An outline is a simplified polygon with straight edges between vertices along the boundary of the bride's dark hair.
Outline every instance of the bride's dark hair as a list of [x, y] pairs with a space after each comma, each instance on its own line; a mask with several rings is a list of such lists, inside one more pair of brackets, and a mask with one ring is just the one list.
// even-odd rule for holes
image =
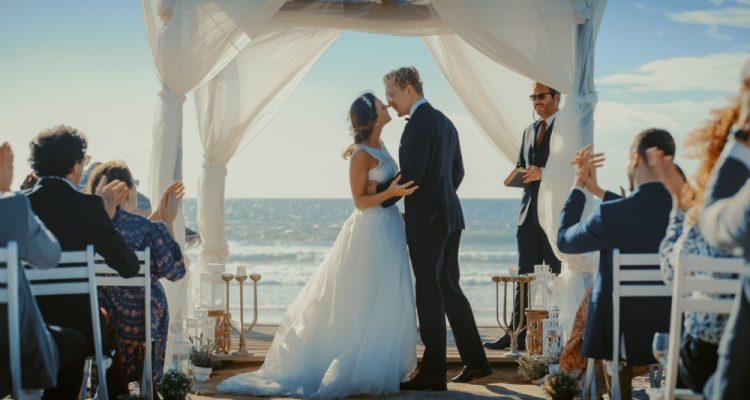
[[360, 96], [351, 104], [349, 112], [350, 128], [354, 140], [354, 144], [350, 145], [342, 152], [342, 157], [347, 160], [352, 154], [356, 145], [368, 140], [373, 131], [376, 122], [378, 117], [378, 113], [376, 109], [376, 98], [370, 91]]

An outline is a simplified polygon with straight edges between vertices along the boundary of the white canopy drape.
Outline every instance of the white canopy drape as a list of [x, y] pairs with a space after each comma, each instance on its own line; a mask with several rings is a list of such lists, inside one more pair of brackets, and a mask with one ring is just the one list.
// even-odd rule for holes
[[[540, 220], [554, 245], [560, 209], [572, 182], [572, 170], [566, 165], [577, 149], [593, 140], [593, 111], [596, 100], [593, 83], [593, 47], [606, 0], [422, 0], [391, 2], [349, 0], [305, 2], [278, 0], [216, 0], [208, 1], [142, 0], [149, 42], [157, 72], [163, 86], [154, 125], [150, 193], [155, 200], [172, 180], [181, 178], [181, 137], [183, 96], [195, 89], [204, 160], [198, 195], [198, 221], [203, 244], [200, 263], [225, 260], [229, 253], [224, 235], [223, 197], [226, 168], [245, 134], [261, 129], [342, 29], [394, 35], [422, 37], [436, 61], [482, 133], [502, 155], [515, 163], [523, 127], [530, 122], [528, 117], [508, 114], [508, 102], [524, 101], [526, 93], [507, 89], [539, 81], [567, 95], [566, 106], [560, 111], [551, 144], [551, 152], [540, 191], [539, 208]], [[168, 292], [170, 313], [185, 311], [186, 293]], [[568, 263], [591, 268], [592, 259], [563, 257]]]
[[[207, 263], [224, 262], [229, 254], [224, 232], [224, 188], [227, 164], [240, 146], [243, 136], [262, 130], [293, 92], [318, 58], [341, 32], [333, 29], [307, 27], [283, 28], [274, 27], [261, 32], [225, 69], [207, 84], [196, 90], [195, 101], [199, 123], [199, 129], [204, 152], [203, 168], [198, 187], [198, 226], [203, 242], [199, 263], [192, 271], [197, 276]], [[196, 300], [198, 284], [192, 284], [193, 294]]]

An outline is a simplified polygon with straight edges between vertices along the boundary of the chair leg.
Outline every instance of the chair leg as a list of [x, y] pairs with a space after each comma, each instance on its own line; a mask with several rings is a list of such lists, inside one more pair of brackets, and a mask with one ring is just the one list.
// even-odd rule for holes
[[81, 384], [80, 400], [86, 400], [87, 396], [87, 389], [88, 385], [89, 372], [91, 368], [91, 363], [92, 361], [90, 356], [84, 361], [84, 367], [83, 376]]
[[582, 391], [582, 400], [586, 400], [588, 399], [587, 395], [590, 389], [590, 400], [596, 400], [596, 395], [595, 362], [593, 358], [587, 358], [587, 365], [585, 374], [584, 379]]

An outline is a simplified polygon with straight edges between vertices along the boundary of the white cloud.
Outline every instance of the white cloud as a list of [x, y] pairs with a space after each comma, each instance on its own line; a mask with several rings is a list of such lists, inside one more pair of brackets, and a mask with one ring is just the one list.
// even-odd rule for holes
[[[670, 19], [677, 22], [692, 24], [713, 25], [719, 25], [746, 28], [750, 28], [750, 8], [738, 7], [731, 7], [717, 10], [706, 10], [688, 11], [672, 13], [667, 13]], [[749, 3], [749, 0], [741, 0]]]
[[617, 73], [605, 76], [596, 80], [598, 85], [605, 85], [628, 92], [686, 92], [690, 91], [713, 92], [733, 92], [738, 89], [739, 77], [739, 72], [742, 66], [750, 57], [750, 52], [736, 52], [734, 53], [716, 53], [705, 56], [695, 57], [680, 57], [650, 61], [630, 71]]
[[639, 9], [646, 12], [651, 12], [655, 11], [642, 3], [636, 3], [635, 7], [636, 6]]
[[624, 103], [604, 100], [598, 103], [595, 115], [595, 150], [605, 152], [607, 162], [598, 175], [603, 187], [616, 190], [620, 186], [626, 186], [625, 169], [627, 151], [635, 134], [643, 129], [654, 127], [665, 129], [672, 134], [677, 145], [677, 161], [689, 176], [695, 172], [697, 161], [685, 159], [683, 145], [685, 139], [692, 130], [701, 126], [710, 117], [709, 110], [727, 105], [727, 96], [720, 96], [700, 101], [682, 101], [663, 103]]
[[731, 40], [731, 36], [727, 34], [720, 32], [717, 25], [708, 25], [706, 32], [708, 36], [714, 39], [720, 40], [724, 40], [726, 41]]

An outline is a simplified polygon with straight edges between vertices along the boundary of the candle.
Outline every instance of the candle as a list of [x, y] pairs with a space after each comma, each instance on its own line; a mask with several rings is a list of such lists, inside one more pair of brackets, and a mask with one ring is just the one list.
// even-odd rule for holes
[[237, 268], [237, 270], [236, 275], [241, 276], [245, 276], [246, 274], [246, 266], [244, 265], [239, 265]]

